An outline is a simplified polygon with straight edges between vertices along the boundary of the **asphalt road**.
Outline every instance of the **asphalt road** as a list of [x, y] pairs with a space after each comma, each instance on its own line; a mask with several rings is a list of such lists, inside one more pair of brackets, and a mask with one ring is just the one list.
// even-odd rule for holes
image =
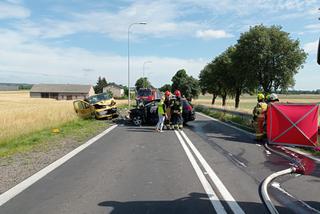
[[[263, 146], [255, 144], [252, 137], [222, 124], [198, 115], [197, 120], [190, 123], [183, 132], [167, 131], [160, 133], [154, 132], [152, 127], [119, 126], [77, 155], [8, 202], [0, 207], [0, 214], [75, 213], [110, 213], [114, 214], [123, 213], [220, 213], [268, 213], [259, 196], [259, 185], [264, 178], [272, 173], [289, 167], [289, 161], [274, 154], [267, 153]], [[270, 187], [271, 197], [280, 213], [308, 213], [316, 211], [300, 203], [301, 201], [320, 210], [319, 178], [315, 176], [295, 176], [291, 175], [274, 182], [278, 188]]]

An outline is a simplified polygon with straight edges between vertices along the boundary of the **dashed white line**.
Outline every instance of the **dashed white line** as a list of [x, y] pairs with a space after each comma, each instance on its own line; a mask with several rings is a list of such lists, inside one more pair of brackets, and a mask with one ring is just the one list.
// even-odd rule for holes
[[234, 156], [232, 153], [228, 153], [228, 154], [232, 159], [234, 161], [238, 164], [244, 167], [247, 167], [245, 164], [236, 158]]

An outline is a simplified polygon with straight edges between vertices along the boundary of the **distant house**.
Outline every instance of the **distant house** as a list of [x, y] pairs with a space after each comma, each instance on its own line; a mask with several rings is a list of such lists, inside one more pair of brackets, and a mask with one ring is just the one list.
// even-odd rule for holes
[[34, 84], [30, 91], [30, 97], [33, 98], [51, 98], [59, 100], [71, 100], [82, 99], [86, 98], [95, 94], [94, 91], [93, 87], [90, 85], [86, 85], [66, 84]]
[[123, 87], [114, 83], [111, 83], [107, 85], [107, 86], [103, 88], [103, 92], [107, 92], [108, 91], [112, 92], [113, 96], [119, 98], [124, 96], [124, 91]]

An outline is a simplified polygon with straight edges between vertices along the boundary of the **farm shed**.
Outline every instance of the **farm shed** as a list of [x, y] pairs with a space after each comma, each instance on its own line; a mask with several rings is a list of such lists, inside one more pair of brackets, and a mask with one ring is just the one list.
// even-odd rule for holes
[[91, 96], [95, 94], [93, 87], [90, 85], [65, 84], [64, 84], [34, 84], [30, 91], [30, 97], [33, 98], [51, 98], [59, 100], [70, 100], [83, 99], [87, 97]]
[[112, 92], [113, 96], [117, 98], [123, 97], [124, 95], [124, 91], [123, 87], [118, 85], [114, 83], [111, 83], [107, 85], [107, 86], [103, 88], [103, 92], [107, 92], [108, 91]]

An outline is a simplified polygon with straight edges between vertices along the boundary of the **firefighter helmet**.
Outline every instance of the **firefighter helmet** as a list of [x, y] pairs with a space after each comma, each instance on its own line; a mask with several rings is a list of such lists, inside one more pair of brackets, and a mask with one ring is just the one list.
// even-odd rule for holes
[[165, 96], [168, 97], [169, 97], [171, 93], [169, 93], [171, 92], [167, 90], [165, 93]]
[[262, 93], [259, 93], [257, 96], [258, 101], [264, 100], [265, 97], [264, 96]]
[[181, 97], [181, 92], [179, 90], [175, 90], [174, 94], [175, 94], [176, 97]]
[[274, 93], [273, 92], [270, 96], [270, 101], [274, 102], [275, 101], [279, 101], [278, 95]]

